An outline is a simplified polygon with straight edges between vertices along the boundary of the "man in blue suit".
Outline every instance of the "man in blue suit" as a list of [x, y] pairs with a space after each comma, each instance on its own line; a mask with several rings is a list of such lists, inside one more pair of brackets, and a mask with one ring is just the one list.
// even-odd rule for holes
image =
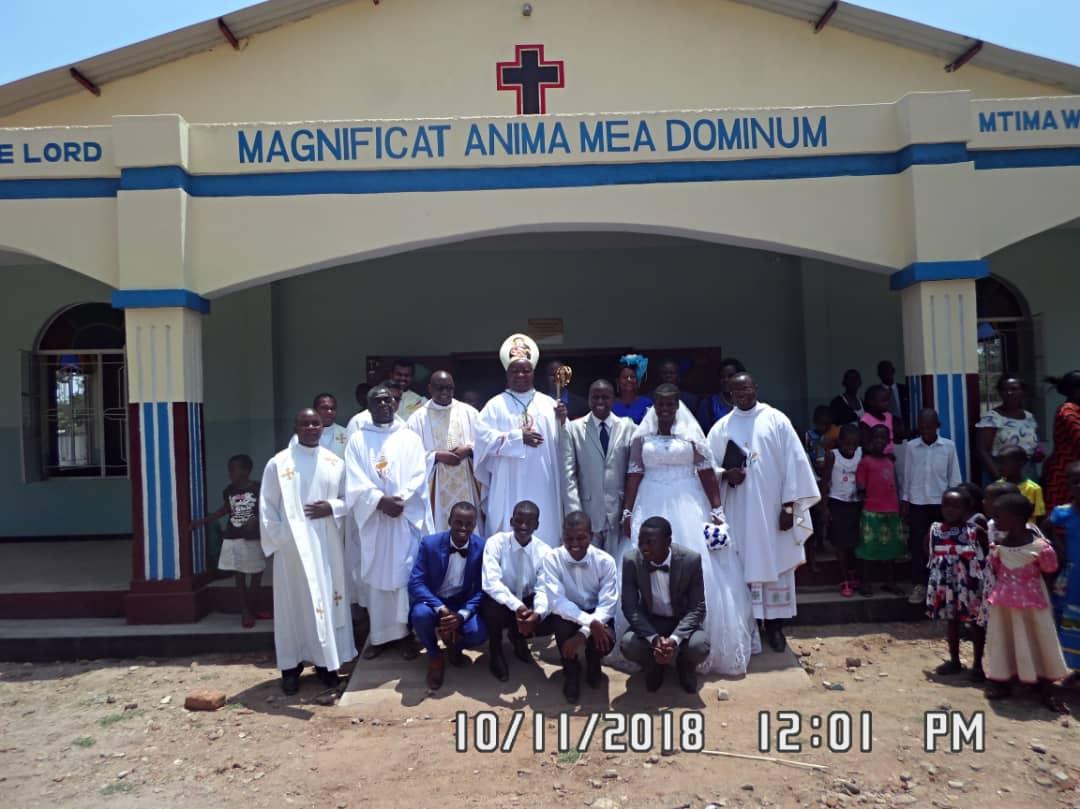
[[[466, 502], [459, 502], [450, 510], [449, 531], [425, 537], [421, 540], [408, 585], [410, 604], [410, 623], [428, 653], [427, 685], [432, 690], [440, 689], [444, 680], [446, 659], [456, 666], [464, 664], [462, 649], [478, 647], [487, 640], [487, 630], [478, 613], [482, 595], [482, 564], [484, 540], [473, 533], [477, 517], [476, 507]], [[439, 644], [440, 639], [446, 648], [445, 656]]]

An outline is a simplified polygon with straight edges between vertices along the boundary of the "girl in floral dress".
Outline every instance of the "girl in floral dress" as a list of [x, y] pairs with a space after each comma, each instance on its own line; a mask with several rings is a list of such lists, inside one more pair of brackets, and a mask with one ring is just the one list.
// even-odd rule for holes
[[985, 557], [986, 533], [969, 520], [973, 504], [972, 495], [962, 487], [947, 489], [942, 498], [943, 521], [933, 523], [926, 539], [929, 574], [926, 603], [928, 618], [947, 621], [946, 634], [950, 659], [934, 670], [937, 675], [959, 674], [965, 670], [959, 654], [961, 624], [969, 624], [974, 650], [971, 678], [974, 682], [984, 682], [983, 658], [985, 632], [978, 623], [983, 593], [983, 572]]

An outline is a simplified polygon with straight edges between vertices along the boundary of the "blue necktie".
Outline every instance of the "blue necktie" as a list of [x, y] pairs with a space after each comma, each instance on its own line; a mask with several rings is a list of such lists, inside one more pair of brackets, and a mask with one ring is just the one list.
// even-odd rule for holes
[[599, 434], [600, 442], [603, 452], [606, 456], [609, 446], [609, 432], [605, 422], [600, 422], [600, 432]]

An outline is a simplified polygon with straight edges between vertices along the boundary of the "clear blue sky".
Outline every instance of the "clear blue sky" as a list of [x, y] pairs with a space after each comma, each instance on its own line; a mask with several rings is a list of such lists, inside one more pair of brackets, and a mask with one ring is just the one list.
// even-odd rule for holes
[[[0, 39], [0, 84], [79, 60], [250, 5], [243, 0], [5, 0]], [[858, 0], [861, 5], [1009, 47], [1080, 65], [1080, 0]]]

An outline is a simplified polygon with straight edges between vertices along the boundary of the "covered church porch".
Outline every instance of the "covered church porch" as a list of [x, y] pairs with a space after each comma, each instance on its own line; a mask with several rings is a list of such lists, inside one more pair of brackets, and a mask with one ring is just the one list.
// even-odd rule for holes
[[[217, 507], [228, 456], [251, 454], [257, 478], [265, 461], [288, 440], [292, 414], [324, 389], [338, 396], [341, 424], [353, 413], [352, 390], [359, 381], [378, 381], [394, 357], [414, 359], [421, 375], [415, 388], [425, 391], [424, 373], [448, 366], [457, 376], [459, 394], [470, 388], [484, 398], [502, 388], [496, 348], [504, 335], [542, 322], [551, 334], [540, 346], [545, 359], [562, 359], [576, 369], [573, 390], [584, 394], [592, 377], [614, 375], [617, 356], [630, 350], [647, 354], [654, 365], [668, 356], [681, 364], [685, 388], [700, 395], [714, 392], [719, 358], [734, 355], [756, 374], [763, 399], [784, 410], [800, 430], [807, 426], [813, 407], [836, 396], [844, 369], [858, 367], [869, 385], [879, 359], [892, 359], [904, 373], [902, 295], [890, 288], [890, 275], [785, 252], [639, 231], [556, 231], [489, 235], [306, 272], [217, 296], [201, 319], [206, 511]], [[21, 540], [0, 543], [0, 565], [12, 573], [0, 588], [0, 618], [105, 618], [141, 622], [127, 597], [146, 566], [146, 551], [131, 539], [132, 495], [139, 498], [141, 483], [124, 474], [94, 477], [65, 474], [55, 467], [22, 488], [35, 504], [4, 532]], [[1070, 226], [1052, 230], [990, 258], [990, 271], [1007, 288], [1027, 290], [1057, 329], [1052, 279], [1080, 242], [1080, 231]], [[828, 551], [819, 555], [822, 572], [800, 571], [800, 620], [811, 624], [908, 618], [915, 614], [904, 601], [884, 594], [860, 601], [841, 599], [832, 584], [840, 575]], [[33, 262], [7, 268], [29, 301], [48, 291], [47, 315], [36, 327], [38, 344], [61, 313], [73, 315], [81, 304], [111, 301], [111, 290], [52, 264]], [[231, 577], [213, 579], [215, 538], [207, 536], [203, 571], [192, 591], [198, 622], [231, 644], [244, 633], [217, 616], [240, 611]], [[271, 581], [268, 569], [262, 595], [269, 606]], [[113, 309], [113, 325], [125, 330], [121, 311]], [[25, 313], [24, 331], [32, 331], [33, 308]], [[131, 458], [129, 429], [122, 457]], [[269, 624], [255, 630], [266, 642]]]

